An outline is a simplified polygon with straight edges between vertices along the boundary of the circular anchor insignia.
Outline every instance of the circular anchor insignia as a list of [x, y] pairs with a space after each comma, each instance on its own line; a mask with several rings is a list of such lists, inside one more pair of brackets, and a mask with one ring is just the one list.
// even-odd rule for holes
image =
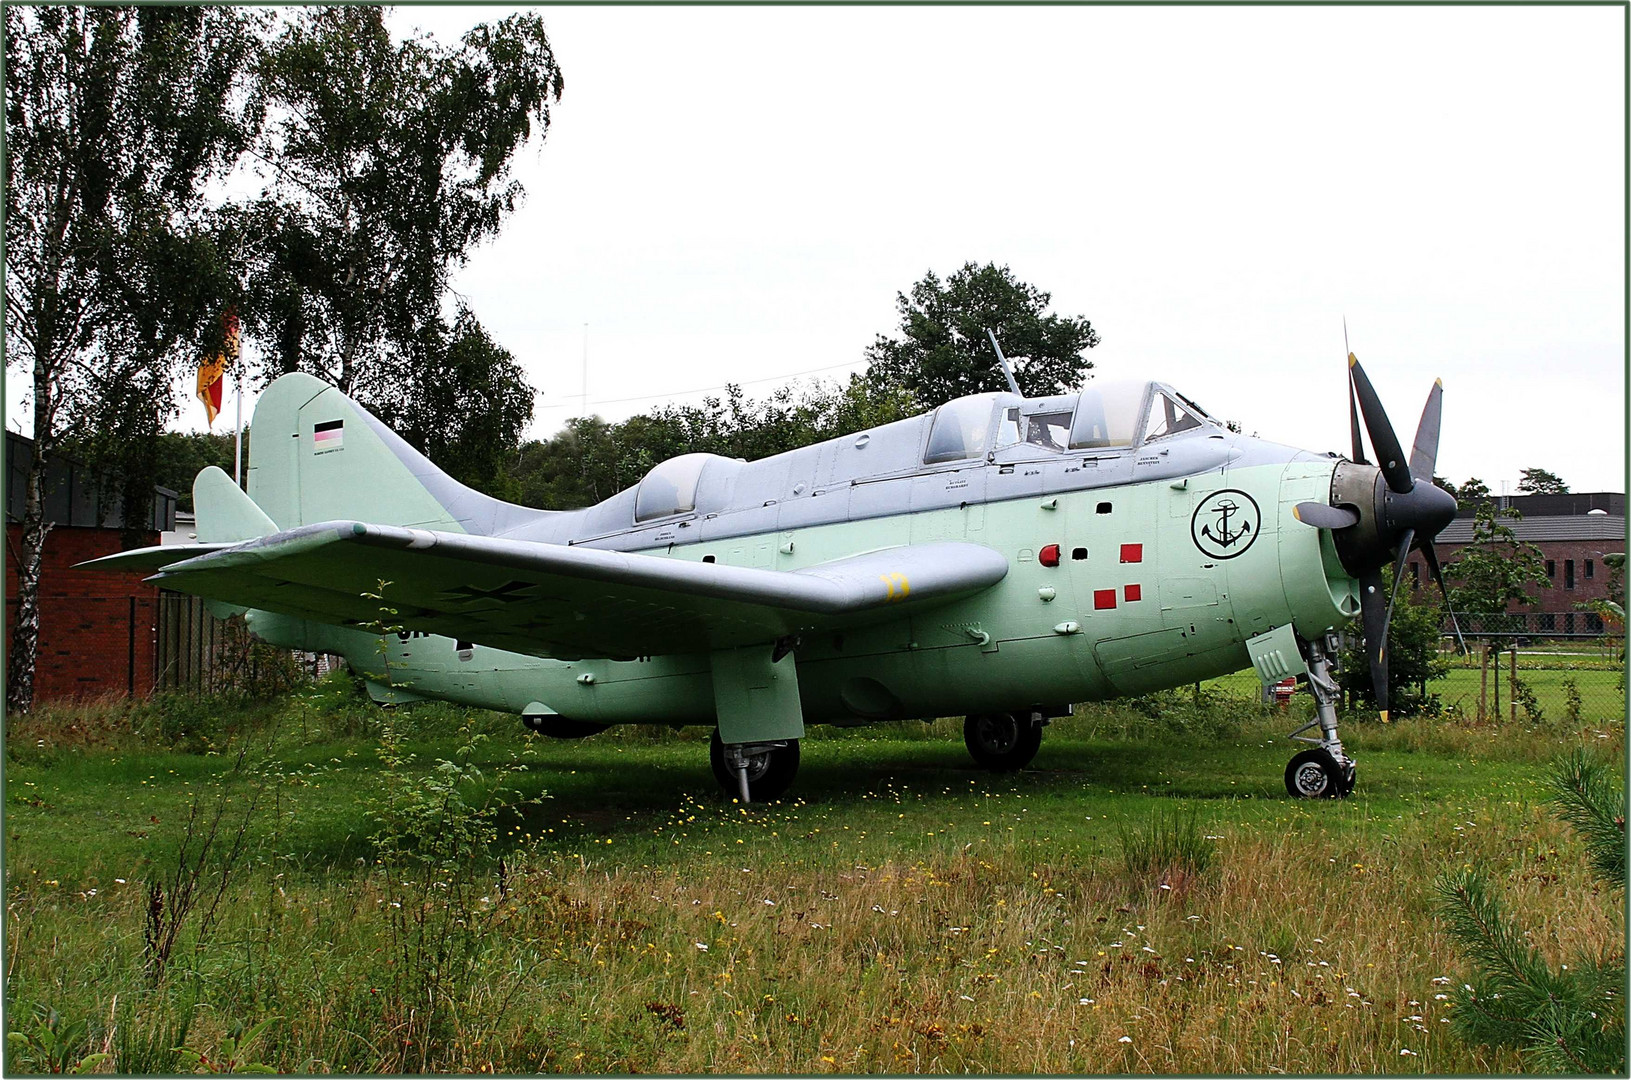
[[1199, 550], [1210, 557], [1222, 560], [1238, 557], [1253, 545], [1261, 528], [1261, 513], [1255, 500], [1246, 492], [1236, 489], [1223, 489], [1212, 493], [1202, 500], [1192, 516], [1191, 529], [1192, 540]]

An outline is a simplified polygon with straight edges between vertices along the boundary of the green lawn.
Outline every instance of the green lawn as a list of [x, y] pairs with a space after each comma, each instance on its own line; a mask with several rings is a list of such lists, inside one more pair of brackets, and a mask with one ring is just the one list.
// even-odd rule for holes
[[[1619, 754], [1624, 725], [1347, 724], [1342, 735], [1361, 767], [1356, 795], [1342, 803], [1290, 801], [1283, 789], [1289, 719], [1242, 706], [1183, 707], [1180, 693], [1136, 709], [1099, 706], [1053, 724], [1032, 769], [1000, 777], [973, 767], [955, 721], [812, 733], [792, 800], [768, 807], [733, 807], [714, 789], [702, 732], [615, 731], [575, 744], [535, 738], [510, 719], [437, 707], [406, 717], [418, 783], [458, 750], [453, 730], [465, 718], [492, 735], [470, 758], [485, 777], [458, 790], [475, 802], [507, 768], [499, 812], [473, 858], [423, 874], [411, 858], [386, 874], [373, 841], [393, 787], [373, 739], [355, 734], [358, 714], [302, 704], [277, 726], [216, 724], [216, 752], [167, 751], [120, 732], [117, 715], [69, 732], [60, 716], [16, 724], [8, 734], [6, 859], [11, 1017], [39, 1003], [86, 1022], [86, 1051], [114, 1035], [129, 1070], [184, 1068], [160, 1046], [190, 1016], [187, 1046], [219, 1056], [234, 1031], [274, 1016], [254, 1055], [290, 1071], [1117, 1071], [1516, 1071], [1522, 1059], [1462, 1045], [1439, 1020], [1434, 983], [1459, 969], [1430, 911], [1432, 877], [1469, 860], [1490, 864], [1546, 951], [1608, 948], [1618, 933], [1618, 903], [1593, 891], [1570, 834], [1541, 807], [1543, 762], [1581, 741]], [[199, 940], [196, 911], [162, 980], [148, 973], [153, 882], [172, 893], [193, 798], [206, 815], [223, 807], [221, 838], [201, 877], [210, 896], [234, 825], [257, 796], [213, 932]], [[1218, 855], [1205, 872], [1154, 877], [1125, 862], [1128, 835], [1188, 815]], [[456, 964], [426, 950], [427, 927], [465, 944]], [[425, 971], [435, 973], [434, 1008], [392, 1010], [423, 992]], [[407, 906], [398, 873], [427, 890]], [[240, 769], [231, 749], [252, 746]]]

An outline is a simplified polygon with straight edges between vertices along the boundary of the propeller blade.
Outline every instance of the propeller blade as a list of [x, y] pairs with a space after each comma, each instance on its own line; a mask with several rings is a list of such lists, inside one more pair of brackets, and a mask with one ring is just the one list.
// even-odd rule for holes
[[1349, 353], [1349, 368], [1353, 387], [1358, 397], [1358, 403], [1384, 478], [1390, 490], [1397, 494], [1407, 494], [1415, 485], [1406, 457], [1377, 394], [1355, 356]]
[[1432, 540], [1428, 538], [1421, 546], [1429, 571], [1439, 587], [1445, 603], [1445, 610], [1449, 615], [1458, 644], [1463, 654], [1468, 654], [1469, 651], [1450, 604], [1448, 588]]
[[1358, 514], [1350, 510], [1316, 502], [1302, 502], [1294, 506], [1293, 515], [1298, 521], [1319, 529], [1336, 530], [1357, 524], [1359, 520]]
[[[1364, 454], [1354, 388], [1351, 374], [1348, 383], [1349, 394], [1351, 443], [1352, 447], [1351, 460], [1356, 464], [1369, 464]], [[1350, 365], [1357, 362], [1354, 356], [1350, 352], [1349, 357]]]
[[1369, 571], [1360, 578], [1361, 610], [1366, 655], [1372, 679], [1374, 699], [1384, 720], [1388, 714], [1388, 673], [1386, 651], [1386, 623], [1388, 615], [1387, 599], [1382, 592], [1384, 585], [1380, 569]]
[[1424, 482], [1431, 483], [1433, 479], [1441, 425], [1443, 388], [1441, 380], [1436, 380], [1428, 396], [1416, 433], [1410, 457], [1410, 471], [1414, 477]]

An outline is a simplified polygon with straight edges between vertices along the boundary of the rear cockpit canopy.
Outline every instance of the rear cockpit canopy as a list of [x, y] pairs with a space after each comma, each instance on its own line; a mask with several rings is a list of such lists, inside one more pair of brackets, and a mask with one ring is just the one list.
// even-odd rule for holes
[[705, 471], [709, 479], [704, 493], [720, 505], [703, 509], [720, 509], [728, 501], [735, 475], [743, 467], [744, 461], [707, 453], [692, 453], [671, 458], [653, 467], [640, 482], [635, 499], [635, 522], [643, 522], [696, 512], [699, 488]]
[[1217, 421], [1169, 386], [1148, 380], [1109, 381], [1091, 381], [1079, 394], [1027, 399], [1008, 393], [972, 395], [946, 403], [935, 412], [923, 460], [926, 465], [972, 458], [1016, 447], [1016, 454], [1036, 450], [1058, 453], [1083, 450], [1123, 449], [1210, 426], [1219, 426]]

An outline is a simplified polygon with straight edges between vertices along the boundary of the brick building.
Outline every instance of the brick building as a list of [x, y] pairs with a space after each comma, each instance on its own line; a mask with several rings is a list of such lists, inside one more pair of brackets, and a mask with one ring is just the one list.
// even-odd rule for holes
[[[1491, 498], [1498, 506], [1514, 508], [1522, 514], [1522, 520], [1502, 519], [1520, 540], [1541, 550], [1550, 588], [1531, 587], [1526, 590], [1535, 602], [1527, 607], [1513, 606], [1510, 630], [1537, 635], [1594, 635], [1603, 632], [1601, 620], [1591, 613], [1580, 611], [1575, 604], [1595, 599], [1616, 599], [1623, 604], [1625, 597], [1609, 597], [1609, 570], [1603, 563], [1604, 555], [1626, 552], [1625, 495], [1620, 493], [1583, 493], [1577, 494], [1496, 496]], [[1453, 563], [1471, 540], [1475, 511], [1467, 508], [1434, 541], [1442, 565]], [[1421, 555], [1414, 552], [1406, 566], [1414, 581], [1425, 586], [1429, 579]]]
[[[108, 694], [146, 695], [154, 685], [158, 590], [144, 583], [142, 573], [109, 573], [73, 569], [76, 563], [123, 550], [127, 521], [120, 515], [116, 496], [104, 491], [98, 477], [79, 462], [59, 456], [48, 465], [45, 481], [45, 512], [53, 526], [47, 537], [40, 584], [40, 633], [35, 680], [35, 700], [96, 697]], [[32, 441], [8, 431], [5, 436], [7, 551], [5, 585], [5, 639], [8, 657], [17, 590], [15, 560], [21, 546], [21, 518]], [[177, 493], [157, 487], [149, 514], [134, 527], [141, 544], [158, 544], [160, 532], [173, 526]]]

